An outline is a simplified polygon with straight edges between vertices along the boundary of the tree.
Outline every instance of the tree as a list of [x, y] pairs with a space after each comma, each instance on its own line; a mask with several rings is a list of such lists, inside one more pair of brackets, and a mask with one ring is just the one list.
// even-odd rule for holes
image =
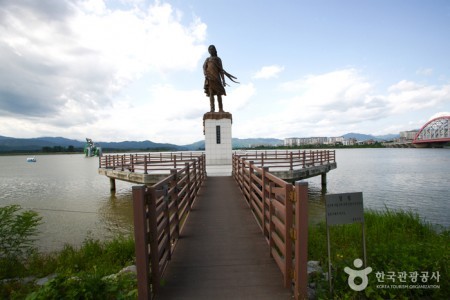
[[34, 240], [34, 236], [38, 233], [37, 227], [41, 222], [42, 218], [36, 212], [27, 210], [28, 211], [20, 211], [22, 208], [18, 205], [9, 205], [11, 206], [0, 207], [0, 260], [7, 259], [20, 259], [31, 253], [35, 248], [33, 244]]

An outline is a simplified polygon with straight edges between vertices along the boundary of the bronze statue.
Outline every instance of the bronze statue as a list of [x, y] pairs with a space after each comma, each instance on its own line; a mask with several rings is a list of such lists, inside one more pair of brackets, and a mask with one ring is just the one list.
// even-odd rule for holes
[[224, 112], [223, 107], [222, 99], [222, 95], [226, 96], [226, 92], [224, 87], [227, 85], [225, 81], [225, 75], [232, 81], [238, 83], [232, 79], [238, 79], [225, 71], [222, 66], [222, 61], [217, 55], [217, 51], [214, 45], [211, 45], [207, 48], [210, 55], [205, 61], [203, 67], [204, 75], [205, 77], [204, 88], [206, 95], [210, 97], [210, 104], [211, 112], [215, 112], [215, 103], [214, 96], [216, 94], [219, 108], [219, 112]]

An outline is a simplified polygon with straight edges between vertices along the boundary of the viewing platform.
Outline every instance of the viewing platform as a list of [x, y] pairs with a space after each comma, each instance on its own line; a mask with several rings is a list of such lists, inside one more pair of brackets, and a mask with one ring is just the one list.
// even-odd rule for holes
[[166, 178], [171, 172], [171, 170], [178, 170], [190, 164], [194, 169], [198, 163], [201, 170], [206, 173], [205, 161], [203, 152], [169, 152], [165, 153], [161, 152], [160, 153], [134, 154], [112, 154], [104, 155], [99, 158], [99, 163], [98, 174], [107, 176], [110, 180], [110, 187], [111, 191], [115, 191], [115, 179], [139, 184], [152, 185]]
[[240, 169], [239, 162], [240, 160], [253, 163], [253, 165], [262, 168], [266, 168], [272, 174], [286, 181], [291, 182], [298, 180], [306, 179], [315, 176], [322, 175], [322, 185], [326, 184], [326, 175], [329, 171], [337, 168], [335, 150], [287, 150], [283, 151], [267, 150], [265, 151], [236, 151], [234, 154], [233, 163], [236, 169]]
[[187, 152], [105, 155], [100, 158], [98, 173], [110, 178], [113, 191], [116, 179], [140, 184], [133, 187], [133, 202], [138, 292], [139, 299], [268, 299], [305, 299], [307, 295], [307, 283], [308, 184], [297, 180], [321, 174], [326, 184], [326, 173], [336, 167], [335, 152], [330, 150], [317, 151], [235, 151], [231, 156], [232, 165], [207, 165], [205, 152]]
[[265, 167], [274, 175], [288, 182], [292, 182], [320, 175], [322, 176], [322, 185], [326, 185], [326, 174], [337, 167], [335, 152], [334, 150], [286, 150], [280, 151], [269, 150], [265, 151], [234, 151], [232, 157], [232, 165], [207, 165], [204, 160], [199, 160], [200, 157], [204, 156], [204, 152], [199, 151], [183, 152], [176, 152], [136, 154], [106, 154], [99, 158], [99, 163], [98, 174], [109, 177], [111, 185], [111, 191], [115, 191], [115, 179], [139, 184], [152, 185], [167, 177], [173, 169], [180, 169], [191, 163], [202, 164], [201, 167], [204, 172], [222, 176], [232, 176], [232, 166], [238, 170], [242, 167], [237, 163], [240, 159], [249, 163], [251, 162], [257, 167]]

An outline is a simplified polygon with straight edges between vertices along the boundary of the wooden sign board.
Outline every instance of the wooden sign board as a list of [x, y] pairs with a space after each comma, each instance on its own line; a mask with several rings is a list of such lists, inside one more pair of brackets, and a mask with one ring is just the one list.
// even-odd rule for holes
[[[365, 268], [367, 263], [364, 227], [364, 220], [363, 197], [362, 192], [351, 193], [331, 194], [326, 195], [326, 211], [327, 233], [328, 258], [329, 266], [328, 274], [332, 274], [331, 264], [331, 248], [329, 227], [333, 225], [349, 224], [356, 223], [361, 223], [362, 233], [363, 254], [364, 260], [364, 266]], [[329, 275], [329, 286], [331, 299], [333, 294], [332, 281], [332, 276]]]
[[362, 192], [355, 192], [357, 193], [352, 193], [330, 194], [326, 195], [326, 220], [328, 226], [332, 225], [349, 224], [357, 222], [362, 223], [364, 222], [364, 218], [363, 199]]

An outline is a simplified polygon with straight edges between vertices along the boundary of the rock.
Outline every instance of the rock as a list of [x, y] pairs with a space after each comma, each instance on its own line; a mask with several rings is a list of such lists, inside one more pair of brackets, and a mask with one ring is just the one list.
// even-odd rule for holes
[[307, 295], [308, 299], [316, 299], [316, 290], [312, 288], [308, 287], [307, 290]]
[[136, 266], [134, 265], [130, 265], [132, 266], [128, 266], [119, 271], [118, 273], [109, 275], [102, 278], [102, 280], [116, 280], [120, 275], [127, 274], [131, 274], [136, 275], [137, 273]]
[[128, 273], [137, 274], [137, 270], [135, 265], [130, 265], [132, 266], [128, 266], [124, 268], [117, 273], [120, 275], [126, 273]]
[[323, 271], [320, 265], [320, 262], [318, 261], [308, 261], [307, 266], [307, 271], [308, 275], [314, 275], [318, 273], [322, 273]]
[[41, 278], [40, 278], [36, 280], [36, 285], [42, 286], [48, 282], [49, 281], [53, 279], [58, 275], [56, 274], [51, 274], [45, 277]]

